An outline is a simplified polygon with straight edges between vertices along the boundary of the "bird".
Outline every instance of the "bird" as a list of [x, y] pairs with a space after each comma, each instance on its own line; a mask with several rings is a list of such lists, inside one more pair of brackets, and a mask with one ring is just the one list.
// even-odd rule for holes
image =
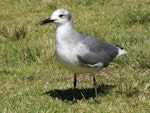
[[50, 23], [55, 23], [56, 25], [56, 43], [55, 50], [56, 58], [61, 65], [65, 68], [74, 73], [74, 77], [73, 86], [74, 84], [72, 99], [72, 104], [77, 103], [77, 98], [76, 100], [75, 94], [77, 82], [77, 75], [85, 73], [90, 73], [90, 74], [93, 78], [93, 83], [94, 87], [95, 95], [94, 99], [96, 103], [100, 103], [99, 102], [97, 91], [97, 82], [95, 76], [96, 74], [100, 72], [101, 68], [104, 68], [108, 66], [110, 62], [112, 62], [114, 58], [127, 53], [127, 51], [121, 47], [120, 46], [111, 44], [107, 42], [105, 42], [95, 37], [86, 35], [76, 31], [73, 26], [73, 19], [71, 14], [68, 10], [61, 8], [54, 11], [49, 18], [45, 19], [41, 22], [41, 26]]

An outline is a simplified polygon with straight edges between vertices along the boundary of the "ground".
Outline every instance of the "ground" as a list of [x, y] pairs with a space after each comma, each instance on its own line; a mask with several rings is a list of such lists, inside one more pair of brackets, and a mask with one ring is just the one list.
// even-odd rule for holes
[[[0, 112], [5, 113], [17, 113], [21, 112], [24, 113], [28, 112], [32, 113], [37, 112], [41, 112], [51, 113], [55, 112], [84, 113], [82, 112], [91, 113], [109, 113], [107, 112], [114, 113], [150, 113], [150, 31], [150, 4], [149, 0], [92, 0], [94, 1], [88, 0], [34, 0], [6, 0], [4, 1], [0, 0], [0, 80]], [[78, 80], [76, 96], [78, 100], [78, 104], [70, 105], [69, 103], [72, 97], [73, 83], [73, 73], [63, 68], [56, 60], [54, 51], [55, 47], [55, 25], [51, 24], [43, 26], [40, 25], [41, 21], [49, 17], [56, 8], [64, 8], [70, 11], [72, 14], [74, 22], [74, 28], [78, 31], [85, 34], [97, 37], [98, 39], [122, 46], [126, 49], [128, 53], [117, 58], [106, 68], [101, 70], [99, 74], [96, 75], [96, 79], [98, 83], [98, 94], [100, 101], [100, 105], [93, 102], [94, 93], [92, 81], [92, 77], [88, 74], [84, 74], [77, 76], [77, 82]]]

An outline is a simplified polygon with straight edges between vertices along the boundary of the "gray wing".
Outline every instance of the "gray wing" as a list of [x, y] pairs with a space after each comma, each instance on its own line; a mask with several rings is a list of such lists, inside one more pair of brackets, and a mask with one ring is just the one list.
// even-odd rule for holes
[[87, 35], [82, 35], [81, 39], [83, 40], [80, 42], [88, 46], [90, 51], [88, 51], [90, 52], [84, 55], [85, 56], [78, 55], [77, 57], [80, 62], [87, 65], [94, 66], [99, 66], [95, 64], [101, 63], [100, 64], [102, 63], [104, 67], [108, 66], [109, 62], [111, 62], [113, 59], [114, 58], [117, 56], [118, 52], [118, 48], [114, 45], [104, 42], [103, 42], [99, 40], [94, 37], [86, 36]]

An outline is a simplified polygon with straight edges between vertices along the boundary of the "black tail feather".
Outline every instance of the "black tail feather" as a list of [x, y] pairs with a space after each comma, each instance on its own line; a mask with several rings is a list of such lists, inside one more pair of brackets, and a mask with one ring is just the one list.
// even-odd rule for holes
[[120, 49], [124, 49], [124, 48], [118, 45], [114, 45], [116, 46], [120, 48]]

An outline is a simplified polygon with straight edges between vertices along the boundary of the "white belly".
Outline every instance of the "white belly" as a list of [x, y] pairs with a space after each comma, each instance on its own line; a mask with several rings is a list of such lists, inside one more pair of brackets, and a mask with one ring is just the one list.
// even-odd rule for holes
[[[58, 45], [57, 43], [56, 48], [56, 57], [60, 64], [67, 69], [77, 74], [84, 73], [90, 73], [93, 68], [89, 68], [85, 67], [87, 68], [81, 66], [79, 61], [78, 60], [77, 55], [81, 55], [84, 54], [86, 53], [88, 49], [81, 44], [77, 44], [76, 46], [74, 45], [64, 44], [60, 44]], [[84, 50], [84, 53], [83, 52]]]

